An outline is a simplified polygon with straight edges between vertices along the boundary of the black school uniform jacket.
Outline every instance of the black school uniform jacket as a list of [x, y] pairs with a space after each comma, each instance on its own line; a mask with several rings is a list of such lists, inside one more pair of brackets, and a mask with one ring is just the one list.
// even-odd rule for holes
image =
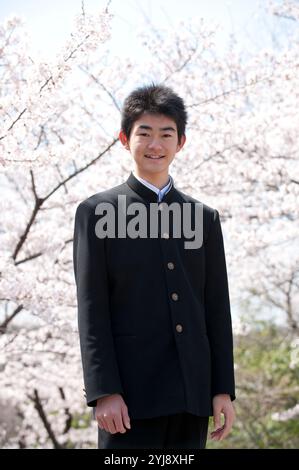
[[[101, 203], [111, 203], [117, 212], [120, 195], [126, 196], [126, 207], [133, 202], [142, 203], [149, 213], [150, 204], [157, 204], [157, 194], [145, 186], [131, 173], [127, 181], [116, 187], [94, 195], [81, 203], [76, 210], [74, 238], [74, 267], [77, 289], [79, 333], [87, 404], [95, 407], [97, 398], [109, 394], [120, 393], [126, 401], [130, 418], [147, 418], [185, 412], [200, 416], [212, 415], [212, 399], [214, 395], [225, 393], [235, 399], [233, 357], [233, 344], [228, 284], [222, 233], [218, 211], [203, 204], [203, 245], [196, 249], [185, 249], [184, 244], [184, 234], [179, 238], [174, 237], [171, 221], [168, 234], [162, 233], [159, 226], [159, 236], [155, 238], [120, 238], [116, 229], [114, 237], [98, 238], [94, 229], [101, 216], [96, 214], [96, 207]], [[192, 211], [197, 201], [178, 190], [173, 184], [163, 199], [162, 203], [191, 203]], [[134, 215], [127, 215], [126, 222], [132, 219]]]

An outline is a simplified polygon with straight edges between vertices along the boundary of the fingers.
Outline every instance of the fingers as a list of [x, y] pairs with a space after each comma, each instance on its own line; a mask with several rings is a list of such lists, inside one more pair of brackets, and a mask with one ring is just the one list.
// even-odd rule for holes
[[234, 409], [232, 406], [230, 407], [224, 411], [225, 419], [225, 427], [223, 431], [223, 435], [221, 436], [221, 440], [227, 437], [227, 436], [230, 432], [233, 426], [233, 425], [235, 418], [235, 414]]
[[104, 430], [112, 434], [118, 433], [124, 433], [131, 428], [130, 423], [130, 419], [128, 413], [127, 407], [123, 406], [120, 411], [120, 413], [115, 413], [110, 415], [107, 413], [97, 417], [97, 420], [99, 428]]
[[213, 432], [211, 432], [211, 439], [213, 440], [220, 441], [226, 438], [230, 432], [232, 428], [234, 420], [235, 415], [234, 414], [234, 410], [232, 406], [228, 406], [230, 407], [224, 407], [223, 410], [224, 418], [224, 422], [223, 426], [220, 427], [221, 418], [220, 417], [221, 415], [220, 410], [216, 409], [214, 413], [214, 424], [215, 428]]
[[224, 428], [221, 433], [219, 440], [221, 440], [225, 439], [230, 432], [232, 428], [233, 424], [233, 417], [232, 413], [225, 413], [225, 423]]
[[225, 425], [221, 426], [223, 427], [218, 428], [214, 431], [212, 431], [210, 435], [212, 440], [217, 440], [215, 441], [221, 440], [222, 435], [225, 428]]
[[221, 408], [215, 407], [214, 412], [213, 418], [214, 424], [214, 432], [221, 428]]
[[214, 423], [214, 430], [215, 431], [211, 432], [211, 439], [214, 440], [220, 440], [220, 438], [222, 435], [225, 425], [221, 426], [221, 408], [216, 407], [215, 406], [213, 419]]
[[211, 433], [211, 439], [213, 440], [220, 441], [226, 438], [229, 433], [230, 433], [232, 426], [227, 423], [226, 424], [222, 426], [222, 427]]
[[112, 417], [107, 418], [106, 416], [106, 425], [107, 425], [106, 429], [109, 433], [114, 434], [117, 432], [116, 429], [115, 423], [114, 421], [114, 417], [110, 416]]
[[128, 410], [127, 406], [123, 405], [121, 410], [122, 412], [122, 418], [124, 426], [129, 429], [131, 428], [129, 415], [128, 414]]
[[106, 414], [102, 414], [104, 415], [97, 416], [97, 420], [99, 428], [104, 430], [110, 433], [114, 433], [115, 432], [113, 423], [112, 418], [108, 417], [108, 415]]
[[97, 418], [98, 427], [101, 429], [104, 429], [104, 426], [102, 420], [99, 418]]
[[126, 429], [125, 429], [121, 413], [114, 418], [114, 420], [116, 431], [116, 432], [125, 433], [126, 431]]
[[111, 434], [115, 434], [115, 433], [123, 431], [124, 427], [120, 425], [120, 420], [116, 415], [112, 415], [104, 414], [102, 417], [97, 419], [98, 423], [98, 426], [102, 429]]
[[130, 429], [130, 419], [128, 413], [128, 409], [124, 401], [122, 396], [119, 394], [111, 394], [98, 399], [96, 408], [95, 415], [99, 428], [102, 429], [111, 434], [120, 433], [124, 433], [128, 430], [126, 428]]

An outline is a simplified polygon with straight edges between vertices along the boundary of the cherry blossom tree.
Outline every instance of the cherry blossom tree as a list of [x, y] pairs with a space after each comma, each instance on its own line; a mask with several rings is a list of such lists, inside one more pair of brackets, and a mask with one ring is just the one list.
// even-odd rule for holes
[[[130, 57], [116, 57], [111, 54], [109, 40], [111, 17], [107, 9], [92, 18], [83, 10], [77, 20], [73, 35], [54, 61], [37, 62], [30, 54], [21, 20], [13, 17], [0, 27], [1, 81], [0, 180], [4, 189], [0, 203], [2, 218], [0, 237], [0, 299], [1, 303], [0, 340], [0, 407], [6, 411], [1, 416], [0, 445], [8, 447], [96, 447], [96, 425], [85, 405], [77, 328], [75, 287], [72, 264], [73, 221], [76, 207], [85, 197], [122, 182], [132, 167], [131, 156], [121, 148], [117, 138], [122, 100], [134, 86], [154, 80], [171, 86], [185, 99], [189, 117], [186, 146], [177, 156], [170, 170], [178, 187], [219, 210], [223, 224], [234, 323], [237, 327], [236, 314], [258, 315], [268, 309], [290, 327], [292, 345], [298, 333], [298, 214], [299, 174], [298, 170], [299, 44], [296, 34], [285, 49], [266, 49], [245, 58], [236, 38], [225, 52], [219, 53], [215, 44], [217, 28], [199, 19], [184, 23], [176, 30], [143, 28], [139, 36], [144, 52], [144, 60], [137, 63]], [[296, 2], [286, 2], [279, 9], [274, 5], [273, 14], [290, 15], [298, 22], [299, 10]]]
[[[66, 447], [91, 445], [92, 431], [89, 414], [84, 407], [75, 310], [75, 296], [71, 257], [73, 222], [73, 210], [81, 196], [74, 187], [70, 190], [73, 181], [85, 172], [113, 147], [117, 140], [109, 135], [99, 139], [94, 132], [89, 132], [90, 120], [81, 120], [85, 105], [82, 88], [73, 84], [78, 68], [95, 54], [101, 55], [103, 46], [109, 37], [110, 14], [105, 11], [94, 18], [83, 13], [77, 18], [74, 33], [53, 64], [35, 62], [30, 56], [24, 37], [21, 21], [15, 17], [9, 20], [0, 29], [2, 58], [1, 117], [1, 159], [4, 169], [2, 179], [5, 190], [1, 205], [5, 214], [1, 239], [1, 299], [4, 316], [1, 326], [1, 400], [15, 410], [3, 418], [2, 440], [12, 446], [29, 447]], [[14, 326], [15, 321], [23, 312], [29, 326]], [[15, 417], [16, 424], [15, 435], [9, 425], [11, 416]]]

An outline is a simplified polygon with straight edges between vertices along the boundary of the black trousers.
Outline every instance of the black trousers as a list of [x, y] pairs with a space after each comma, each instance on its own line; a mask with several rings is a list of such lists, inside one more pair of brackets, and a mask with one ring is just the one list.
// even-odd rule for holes
[[187, 413], [180, 413], [172, 415], [146, 419], [131, 419], [131, 429], [127, 429], [126, 433], [118, 433], [112, 434], [102, 429], [98, 428], [98, 448], [101, 449], [204, 449], [206, 445], [209, 417], [200, 417]]

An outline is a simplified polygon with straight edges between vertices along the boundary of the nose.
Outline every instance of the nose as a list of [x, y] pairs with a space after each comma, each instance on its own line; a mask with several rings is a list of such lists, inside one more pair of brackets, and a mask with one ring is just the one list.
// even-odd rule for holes
[[159, 138], [153, 138], [149, 144], [148, 143], [148, 148], [151, 150], [161, 150], [162, 148], [162, 146]]

